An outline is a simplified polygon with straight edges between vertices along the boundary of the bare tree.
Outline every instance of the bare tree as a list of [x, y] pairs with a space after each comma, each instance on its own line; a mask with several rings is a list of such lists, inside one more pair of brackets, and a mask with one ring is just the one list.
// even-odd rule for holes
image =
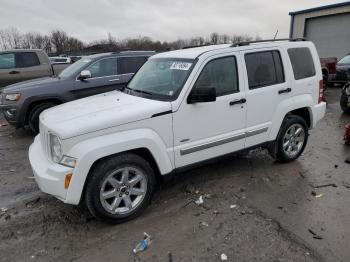
[[217, 44], [219, 39], [219, 34], [215, 32], [213, 33], [211, 33], [210, 38], [210, 42], [213, 44]]

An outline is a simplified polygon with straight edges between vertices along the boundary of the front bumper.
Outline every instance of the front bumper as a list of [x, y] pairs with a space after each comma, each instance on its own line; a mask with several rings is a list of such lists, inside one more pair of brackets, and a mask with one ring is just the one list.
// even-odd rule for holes
[[326, 103], [324, 102], [322, 102], [316, 105], [311, 108], [312, 112], [313, 119], [312, 120], [312, 128], [314, 128], [319, 121], [325, 116], [326, 108]]
[[32, 169], [37, 183], [41, 191], [54, 196], [64, 202], [66, 202], [67, 191], [64, 186], [65, 184], [65, 176], [69, 173], [73, 173], [73, 168], [68, 167], [54, 163], [49, 161], [43, 149], [40, 139], [40, 134], [35, 139], [29, 150], [29, 158]]
[[4, 116], [4, 117], [8, 123], [16, 127], [19, 127], [18, 116], [18, 111], [17, 107], [13, 105], [1, 104], [0, 105], [0, 114], [1, 112]]

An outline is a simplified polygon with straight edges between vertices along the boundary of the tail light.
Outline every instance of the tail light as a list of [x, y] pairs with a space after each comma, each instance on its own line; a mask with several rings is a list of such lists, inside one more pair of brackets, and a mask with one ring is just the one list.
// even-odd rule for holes
[[320, 102], [324, 101], [324, 89], [323, 80], [320, 80], [319, 83], [319, 94], [318, 103], [322, 103]]

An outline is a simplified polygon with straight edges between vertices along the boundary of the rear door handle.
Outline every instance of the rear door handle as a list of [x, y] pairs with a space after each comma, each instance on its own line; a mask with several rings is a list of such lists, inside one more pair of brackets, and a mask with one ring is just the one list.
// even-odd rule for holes
[[278, 91], [278, 94], [288, 93], [292, 91], [292, 89], [290, 88], [286, 88], [288, 89], [283, 89]]
[[113, 79], [109, 80], [109, 82], [113, 82], [121, 80], [118, 78], [117, 79]]
[[244, 98], [241, 99], [232, 101], [231, 100], [229, 104], [231, 105], [229, 106], [232, 106], [238, 104], [242, 104], [246, 103], [246, 99]]
[[21, 72], [17, 71], [10, 71], [9, 74], [19, 74]]

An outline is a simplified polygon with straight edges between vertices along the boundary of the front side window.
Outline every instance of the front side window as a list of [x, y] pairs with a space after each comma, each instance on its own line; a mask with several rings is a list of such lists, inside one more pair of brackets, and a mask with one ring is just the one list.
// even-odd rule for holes
[[235, 57], [226, 57], [222, 58], [216, 59], [207, 63], [202, 71], [195, 84], [194, 88], [201, 87], [212, 87], [216, 88], [216, 95], [221, 96], [237, 92], [239, 91], [238, 84], [237, 66]]
[[288, 49], [288, 53], [291, 61], [295, 79], [297, 80], [306, 78], [314, 76], [316, 74], [313, 59], [309, 48], [304, 47], [306, 48], [292, 48]]
[[128, 86], [128, 90], [134, 91], [133, 94], [137, 94], [148, 98], [152, 98], [162, 100], [173, 100], [180, 92], [187, 78], [191, 72], [196, 61], [192, 59], [161, 58], [154, 58], [147, 61], [134, 76]]
[[89, 58], [84, 58], [65, 68], [58, 76], [61, 79], [67, 79], [75, 77], [90, 63], [92, 63], [92, 60]]
[[147, 60], [147, 58], [145, 57], [119, 57], [118, 60], [118, 74], [125, 74], [136, 73]]
[[86, 69], [87, 71], [88, 69], [91, 73], [91, 78], [102, 77], [117, 75], [117, 58], [105, 58], [107, 59], [102, 59], [93, 64]]
[[15, 57], [13, 53], [7, 53], [5, 54], [0, 54], [0, 69], [8, 69], [15, 68]]
[[249, 53], [245, 55], [245, 59], [248, 77], [249, 89], [254, 89], [277, 84], [285, 82], [284, 72], [281, 57], [279, 51], [262, 51], [264, 52]]
[[23, 68], [28, 67], [39, 66], [40, 64], [39, 58], [38, 57], [36, 53], [32, 52], [20, 52], [22, 53], [17, 53], [15, 54], [16, 66], [18, 68]]

